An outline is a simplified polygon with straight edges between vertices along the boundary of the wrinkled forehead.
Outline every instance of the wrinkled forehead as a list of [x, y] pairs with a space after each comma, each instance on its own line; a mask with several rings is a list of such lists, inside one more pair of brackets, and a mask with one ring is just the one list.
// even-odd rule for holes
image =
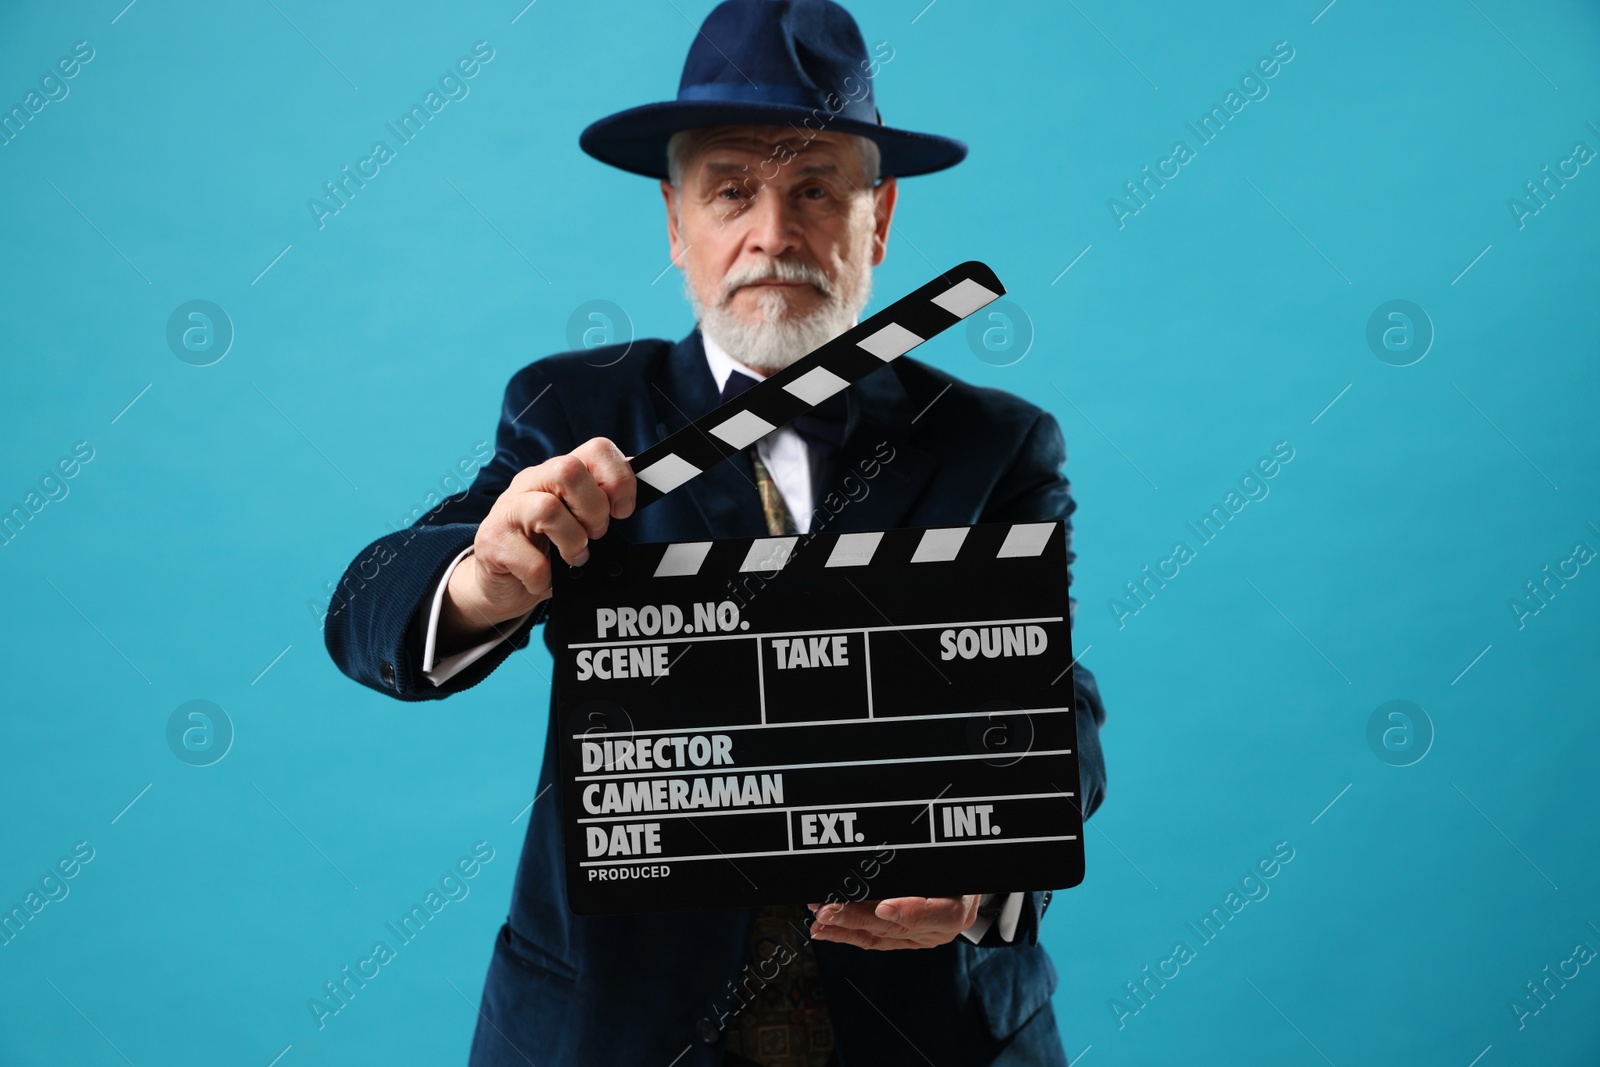
[[702, 128], [693, 132], [686, 157], [688, 162], [697, 163], [711, 156], [715, 160], [751, 164], [775, 157], [786, 160], [793, 159], [818, 167], [836, 166], [850, 159], [855, 149], [846, 135], [824, 131], [800, 130], [790, 126], [740, 125]]

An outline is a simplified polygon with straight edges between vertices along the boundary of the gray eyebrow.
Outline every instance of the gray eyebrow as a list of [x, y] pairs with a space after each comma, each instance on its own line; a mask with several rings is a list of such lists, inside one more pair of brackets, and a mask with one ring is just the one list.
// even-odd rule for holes
[[[795, 173], [802, 176], [832, 174], [836, 174], [841, 172], [837, 164], [830, 162], [820, 162], [807, 164], [798, 168]], [[749, 167], [743, 164], [737, 164], [725, 162], [711, 162], [706, 165], [707, 174], [745, 173], [749, 171]]]

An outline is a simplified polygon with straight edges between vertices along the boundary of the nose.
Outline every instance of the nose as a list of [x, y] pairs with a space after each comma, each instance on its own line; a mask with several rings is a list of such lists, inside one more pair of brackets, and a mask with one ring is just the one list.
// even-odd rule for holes
[[797, 251], [801, 248], [801, 230], [797, 210], [780, 193], [769, 187], [762, 187], [749, 202], [745, 212], [746, 244], [749, 250], [774, 258]]

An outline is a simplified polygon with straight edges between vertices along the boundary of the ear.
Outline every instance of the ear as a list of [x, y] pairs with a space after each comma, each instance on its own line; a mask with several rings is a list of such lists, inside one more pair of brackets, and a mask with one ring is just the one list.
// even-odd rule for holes
[[683, 244], [678, 224], [677, 191], [668, 181], [662, 180], [660, 184], [666, 212], [670, 255], [671, 261], [675, 263], [679, 261]]
[[875, 214], [872, 265], [877, 267], [884, 261], [891, 220], [897, 198], [897, 183], [895, 177], [886, 177], [872, 190]]

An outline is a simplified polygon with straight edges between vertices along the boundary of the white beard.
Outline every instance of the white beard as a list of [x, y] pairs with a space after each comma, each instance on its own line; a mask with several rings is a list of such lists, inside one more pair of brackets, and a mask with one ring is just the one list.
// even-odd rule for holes
[[760, 321], [750, 324], [729, 307], [730, 288], [768, 277], [790, 280], [827, 283], [819, 270], [781, 260], [772, 262], [772, 269], [745, 272], [756, 277], [731, 276], [724, 284], [723, 295], [714, 306], [702, 306], [685, 276], [685, 292], [703, 332], [742, 364], [771, 373], [783, 369], [854, 326], [871, 297], [871, 268], [866, 262], [859, 265], [851, 292], [826, 291], [824, 302], [809, 315], [789, 314], [785, 295], [773, 289], [762, 293], [759, 298]]

